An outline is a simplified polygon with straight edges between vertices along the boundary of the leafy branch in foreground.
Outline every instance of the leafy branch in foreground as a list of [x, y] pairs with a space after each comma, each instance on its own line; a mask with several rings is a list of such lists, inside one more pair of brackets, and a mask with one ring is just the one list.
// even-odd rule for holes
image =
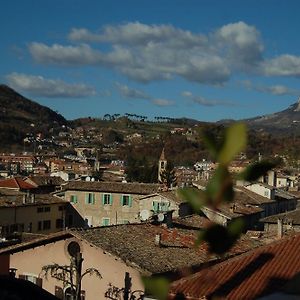
[[[204, 133], [203, 139], [205, 144], [213, 158], [218, 164], [218, 166], [208, 183], [204, 192], [195, 188], [187, 188], [178, 190], [180, 197], [189, 203], [195, 213], [200, 213], [202, 206], [208, 206], [215, 210], [223, 203], [231, 203], [234, 199], [233, 177], [229, 170], [229, 165], [236, 156], [246, 148], [247, 140], [247, 134], [246, 125], [242, 123], [236, 123], [226, 129], [222, 138], [218, 139], [208, 133]], [[198, 245], [203, 242], [207, 242], [209, 252], [219, 255], [225, 254], [235, 243], [239, 239], [244, 227], [244, 223], [242, 219], [236, 219], [226, 226], [218, 224], [213, 224], [207, 228], [200, 231], [194, 244]], [[266, 172], [275, 167], [275, 163], [265, 161], [261, 161], [250, 165], [241, 172], [236, 175], [236, 179], [252, 182], [263, 176]], [[169, 283], [165, 277], [152, 279], [146, 278], [143, 279], [146, 290], [152, 293], [157, 299], [162, 300], [167, 298]]]

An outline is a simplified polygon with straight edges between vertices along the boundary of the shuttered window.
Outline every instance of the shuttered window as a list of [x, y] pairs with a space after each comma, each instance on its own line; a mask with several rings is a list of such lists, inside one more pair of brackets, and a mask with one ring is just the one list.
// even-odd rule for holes
[[132, 207], [132, 197], [129, 195], [122, 195], [121, 198], [121, 206], [125, 206]]
[[86, 204], [95, 204], [95, 197], [94, 193], [86, 193], [85, 196], [85, 200]]

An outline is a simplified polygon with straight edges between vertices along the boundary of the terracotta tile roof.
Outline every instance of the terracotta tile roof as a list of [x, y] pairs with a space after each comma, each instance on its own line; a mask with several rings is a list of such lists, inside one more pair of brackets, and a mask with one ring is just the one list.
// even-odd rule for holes
[[70, 181], [65, 185], [63, 185], [63, 190], [67, 191], [68, 190], [74, 190], [102, 192], [120, 193], [133, 194], [138, 194], [143, 195], [152, 194], [158, 191], [163, 185], [158, 184], [136, 183], [109, 182], [96, 182], [74, 181]]
[[195, 214], [191, 215], [180, 218], [175, 218], [173, 219], [173, 223], [187, 227], [197, 229], [202, 229], [207, 227], [213, 222], [206, 217]]
[[30, 176], [25, 179], [28, 183], [30, 183], [34, 184], [38, 186], [43, 186], [54, 185], [58, 186], [66, 182], [60, 177], [56, 176], [49, 176], [45, 175], [43, 176]]
[[37, 187], [33, 185], [26, 182], [20, 177], [13, 177], [15, 178], [3, 179], [5, 180], [0, 180], [0, 188], [7, 188], [21, 190], [27, 190], [34, 189]]
[[213, 211], [214, 211], [218, 214], [220, 214], [230, 220], [244, 216], [257, 214], [262, 213], [263, 209], [258, 207], [245, 205], [237, 202], [232, 202], [234, 203], [224, 203], [220, 205], [216, 208], [215, 209], [205, 206], [205, 210], [206, 209]]
[[159, 191], [153, 194], [148, 194], [150, 195], [143, 196], [139, 198], [141, 200], [154, 197], [157, 196], [161, 196], [176, 203], [180, 204], [187, 201], [185, 201], [179, 198], [178, 193], [177, 195], [177, 190], [169, 190], [167, 191]]
[[261, 222], [268, 223], [277, 224], [277, 220], [280, 219], [282, 219], [283, 220], [283, 224], [287, 224], [291, 223], [294, 225], [300, 225], [300, 209], [298, 209], [291, 211], [287, 211], [287, 212], [269, 216], [260, 220]]
[[58, 232], [43, 236], [38, 236], [34, 239], [29, 239], [23, 242], [1, 249], [0, 250], [0, 255], [5, 254], [12, 254], [43, 245], [44, 245], [64, 239], [73, 237], [73, 236], [70, 232], [66, 231], [61, 231], [59, 232]]
[[300, 261], [299, 257], [300, 241], [300, 233], [291, 237], [270, 244], [226, 261], [209, 268], [203, 270], [193, 275], [174, 282], [171, 286], [169, 299], [173, 299], [175, 294], [181, 292], [189, 299], [197, 300], [198, 299], [210, 299], [214, 297], [217, 299], [252, 299], [272, 293], [281, 289], [286, 283], [290, 279], [300, 271]]
[[254, 192], [249, 190], [244, 187], [236, 187], [236, 192], [240, 200], [239, 201], [243, 203], [246, 203], [254, 205], [260, 205], [266, 203], [275, 202], [275, 200], [272, 200], [266, 197], [264, 197]]
[[[95, 246], [121, 258], [125, 262], [138, 268], [143, 272], [147, 274], [155, 274], [169, 272], [175, 272], [188, 267], [201, 267], [209, 262], [212, 263], [220, 260], [218, 256], [210, 255], [207, 251], [207, 246], [203, 243], [197, 248], [194, 244], [198, 231], [194, 230], [177, 228], [167, 228], [147, 223], [148, 224], [131, 224], [93, 228], [85, 230], [75, 229], [70, 231], [79, 239], [83, 239]], [[261, 245], [261, 241], [250, 239], [244, 236], [231, 250], [227, 255], [230, 257], [244, 252]], [[155, 236], [160, 234], [161, 238], [161, 246], [155, 245]]]
[[[10, 207], [14, 206], [15, 207], [26, 206], [30, 205], [31, 206], [41, 205], [54, 204], [65, 204], [69, 202], [67, 201], [62, 199], [56, 196], [55, 196], [48, 194], [35, 194], [27, 195], [24, 193], [20, 193], [18, 194], [10, 195], [6, 195], [0, 194], [0, 208], [5, 207]], [[26, 200], [23, 199], [27, 196]]]

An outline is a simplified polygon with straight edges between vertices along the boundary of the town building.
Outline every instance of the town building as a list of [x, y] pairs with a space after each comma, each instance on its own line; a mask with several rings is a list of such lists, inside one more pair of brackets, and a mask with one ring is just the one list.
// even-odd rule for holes
[[[74, 226], [105, 226], [113, 224], [135, 223], [140, 221], [140, 216], [139, 197], [157, 192], [162, 186], [158, 184], [133, 183], [84, 181], [71, 181], [63, 186], [63, 190], [58, 194], [63, 195], [64, 199], [72, 204], [73, 208], [77, 211], [80, 218], [74, 220]], [[83, 219], [86, 224], [81, 224]]]
[[0, 191], [0, 217], [1, 237], [7, 237], [11, 235], [15, 232], [22, 232], [41, 233], [45, 234], [60, 231], [66, 226], [66, 208], [68, 203], [58, 197], [47, 194], [35, 194], [26, 192], [26, 193], [10, 189], [2, 189]]

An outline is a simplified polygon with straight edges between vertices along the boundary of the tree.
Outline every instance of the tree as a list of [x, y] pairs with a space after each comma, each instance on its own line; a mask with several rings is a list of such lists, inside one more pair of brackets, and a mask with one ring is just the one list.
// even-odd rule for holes
[[168, 162], [165, 169], [161, 172], [160, 176], [161, 178], [161, 182], [167, 186], [168, 188], [176, 186], [177, 182], [177, 181], [173, 164], [170, 162]]
[[[82, 274], [82, 264], [83, 260], [82, 255], [79, 251], [71, 254], [70, 265], [59, 265], [55, 263], [50, 265], [43, 266], [42, 270], [42, 274], [46, 279], [49, 275], [52, 277], [63, 283], [64, 288], [69, 287], [70, 291], [69, 297], [73, 300], [81, 300], [81, 285], [83, 277], [87, 275], [95, 275], [100, 278], [102, 278], [101, 274], [97, 269], [93, 268], [87, 268]], [[74, 241], [69, 244], [75, 243]]]

